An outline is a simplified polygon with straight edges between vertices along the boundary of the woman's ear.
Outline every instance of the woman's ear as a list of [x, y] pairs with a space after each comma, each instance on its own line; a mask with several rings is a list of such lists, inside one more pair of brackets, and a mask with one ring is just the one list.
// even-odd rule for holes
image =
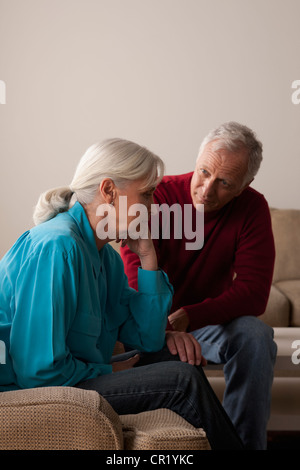
[[99, 189], [100, 194], [105, 203], [109, 204], [113, 203], [114, 200], [116, 196], [116, 188], [114, 182], [109, 178], [104, 178], [100, 184]]

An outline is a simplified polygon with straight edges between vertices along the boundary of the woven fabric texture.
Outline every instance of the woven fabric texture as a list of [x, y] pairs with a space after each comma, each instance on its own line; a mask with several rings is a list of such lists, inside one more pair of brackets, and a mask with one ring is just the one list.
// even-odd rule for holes
[[66, 387], [45, 387], [32, 389], [4, 392], [0, 393], [0, 450], [160, 450], [209, 450], [210, 446], [203, 429], [197, 429], [175, 413], [166, 409], [161, 409], [133, 415], [118, 416], [107, 401], [95, 391]]
[[194, 427], [181, 417], [172, 411], [167, 409], [159, 409], [145, 412], [134, 415], [121, 415], [120, 418], [123, 425], [124, 449], [129, 450], [211, 450], [209, 442], [203, 429]]
[[0, 450], [7, 450], [109, 450], [117, 450], [123, 448], [122, 426], [118, 416], [106, 400], [96, 392], [69, 387], [46, 387], [33, 389], [4, 392], [0, 393]]

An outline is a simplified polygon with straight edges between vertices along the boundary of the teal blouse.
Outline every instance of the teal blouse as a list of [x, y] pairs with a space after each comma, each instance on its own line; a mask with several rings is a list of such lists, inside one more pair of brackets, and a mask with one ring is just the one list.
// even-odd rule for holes
[[60, 385], [72, 386], [81, 381], [112, 372], [111, 357], [116, 340], [143, 351], [155, 351], [163, 348], [168, 314], [171, 306], [173, 290], [163, 270], [146, 271], [139, 268], [138, 279], [138, 291], [129, 287], [121, 257], [108, 243], [98, 252], [93, 232], [82, 206], [77, 202], [69, 211], [62, 213], [24, 233], [0, 261], [0, 390]]

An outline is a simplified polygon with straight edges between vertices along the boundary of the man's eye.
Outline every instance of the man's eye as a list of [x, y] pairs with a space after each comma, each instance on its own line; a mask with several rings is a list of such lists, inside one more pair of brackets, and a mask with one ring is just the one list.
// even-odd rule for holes
[[207, 170], [203, 169], [201, 169], [201, 173], [205, 175], [209, 175], [208, 174]]

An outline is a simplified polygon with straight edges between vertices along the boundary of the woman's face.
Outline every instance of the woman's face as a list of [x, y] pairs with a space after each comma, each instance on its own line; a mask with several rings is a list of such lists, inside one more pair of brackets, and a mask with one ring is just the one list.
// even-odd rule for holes
[[115, 210], [117, 239], [130, 238], [134, 236], [134, 233], [139, 234], [142, 230], [142, 225], [145, 230], [148, 226], [148, 222], [151, 215], [151, 206], [154, 202], [152, 197], [156, 186], [147, 187], [145, 180], [137, 180], [130, 183], [122, 189], [116, 187], [116, 196], [114, 200], [114, 206]]

